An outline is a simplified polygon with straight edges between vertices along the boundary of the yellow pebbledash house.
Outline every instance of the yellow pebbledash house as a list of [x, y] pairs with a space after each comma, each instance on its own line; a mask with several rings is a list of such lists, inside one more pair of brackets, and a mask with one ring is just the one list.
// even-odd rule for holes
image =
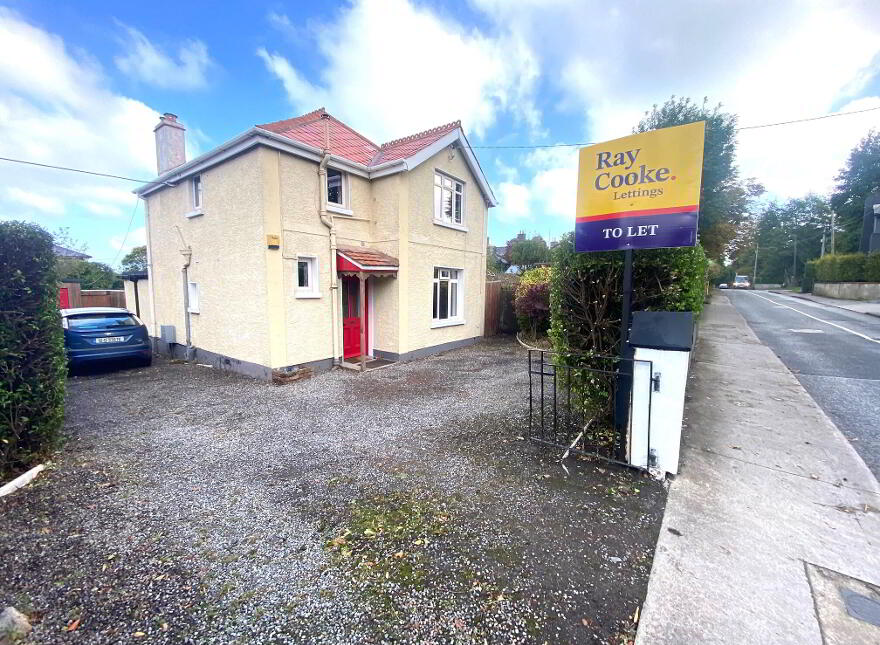
[[135, 191], [145, 202], [148, 278], [125, 282], [129, 308], [140, 312], [159, 351], [261, 378], [308, 368], [315, 370], [338, 366], [364, 369], [377, 362], [408, 360], [475, 342], [483, 333], [488, 209], [497, 202], [458, 121], [378, 146], [322, 109], [298, 117], [256, 126], [196, 159], [185, 162], [184, 128], [175, 115], [164, 114], [155, 129], [159, 177]]

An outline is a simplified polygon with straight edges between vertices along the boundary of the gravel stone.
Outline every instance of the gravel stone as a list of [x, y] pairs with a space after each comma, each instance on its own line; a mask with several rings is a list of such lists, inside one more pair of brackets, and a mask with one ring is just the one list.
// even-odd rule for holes
[[[509, 339], [490, 339], [471, 347], [362, 374], [339, 370], [280, 387], [204, 367], [157, 360], [150, 369], [101, 369], [69, 379], [65, 446], [40, 480], [0, 501], [0, 603], [13, 604], [29, 616], [34, 628], [26, 643], [292, 643], [461, 643], [628, 642], [634, 632], [633, 617], [643, 600], [665, 499], [663, 486], [636, 472], [586, 460], [568, 459], [568, 475], [559, 465], [556, 451], [527, 442], [528, 382], [525, 352]], [[414, 500], [442, 514], [443, 530], [417, 549], [425, 580], [366, 578], [336, 558], [328, 543], [351, 527], [356, 510], [398, 499]]]

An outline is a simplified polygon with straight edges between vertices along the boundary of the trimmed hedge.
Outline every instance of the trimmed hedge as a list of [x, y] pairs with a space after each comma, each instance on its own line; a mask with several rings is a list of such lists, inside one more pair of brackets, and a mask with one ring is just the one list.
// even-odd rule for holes
[[875, 252], [868, 255], [862, 253], [826, 255], [814, 261], [815, 265], [815, 282], [880, 282], [880, 252]]
[[[554, 250], [551, 278], [551, 337], [555, 351], [562, 353], [578, 353], [603, 356], [616, 356], [618, 352], [622, 298], [623, 252], [575, 253], [573, 234], [567, 234]], [[633, 271], [633, 310], [702, 311], [709, 263], [701, 246], [691, 248], [659, 249], [634, 252]]]
[[6, 474], [29, 467], [56, 445], [63, 420], [66, 371], [66, 360], [59, 314], [58, 285], [51, 235], [36, 225], [13, 221], [0, 223], [0, 474]]
[[[560, 373], [563, 379], [571, 378], [571, 412], [577, 417], [596, 420], [584, 437], [585, 443], [601, 450], [609, 448], [614, 436], [610, 429], [613, 422], [613, 392], [615, 388], [613, 372], [616, 368], [622, 311], [622, 279], [624, 260], [624, 252], [578, 253], [574, 251], [573, 235], [567, 234], [554, 250], [551, 277], [551, 318], [550, 337], [557, 355], [554, 360], [566, 365], [590, 367], [601, 371], [578, 370]], [[633, 310], [702, 311], [709, 264], [700, 246], [694, 248], [660, 249], [634, 252], [633, 273]]]

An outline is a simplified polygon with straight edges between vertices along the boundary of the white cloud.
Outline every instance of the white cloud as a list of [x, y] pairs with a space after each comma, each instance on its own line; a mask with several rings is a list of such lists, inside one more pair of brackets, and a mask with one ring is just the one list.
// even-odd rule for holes
[[[261, 49], [257, 52], [270, 71], [280, 79], [296, 112], [303, 113], [324, 104], [334, 114], [373, 139], [383, 141], [458, 119], [468, 131], [479, 137], [498, 121], [500, 113], [510, 113], [532, 133], [540, 127], [540, 114], [535, 106], [534, 95], [538, 72], [537, 61], [523, 39], [504, 32], [492, 37], [440, 17], [428, 9], [414, 6], [406, 0], [361, 0], [337, 14], [337, 21], [313, 28], [323, 71], [318, 85], [306, 80], [296, 66], [281, 54]], [[271, 20], [276, 25], [284, 20], [276, 14]]]
[[136, 246], [142, 246], [146, 244], [146, 234], [145, 227], [141, 226], [133, 229], [129, 232], [127, 237], [124, 235], [115, 235], [109, 238], [108, 243], [110, 247], [119, 251], [119, 257], [126, 253]]
[[[27, 23], [19, 14], [0, 7], [0, 150], [3, 156], [56, 165], [99, 171], [145, 179], [155, 175], [155, 155], [152, 129], [158, 120], [158, 113], [141, 102], [110, 91], [100, 67], [92, 59], [73, 55], [60, 38]], [[38, 220], [36, 213], [59, 214], [83, 210], [106, 217], [129, 213], [135, 201], [131, 190], [136, 184], [66, 172], [0, 162], [2, 169], [0, 184], [0, 213]]]
[[498, 191], [500, 202], [496, 216], [500, 221], [516, 221], [527, 217], [530, 213], [530, 201], [531, 197], [529, 188], [524, 185], [511, 182], [501, 182], [498, 187]]
[[500, 205], [493, 210], [492, 217], [501, 223], [518, 222], [531, 222], [542, 227], [548, 224], [546, 217], [556, 218], [557, 222], [550, 222], [552, 229], [557, 229], [560, 222], [573, 221], [575, 210], [578, 155], [576, 148], [566, 147], [536, 149], [521, 159], [522, 174], [528, 175], [529, 179], [524, 182], [505, 181], [499, 184]]
[[214, 64], [204, 43], [198, 40], [190, 40], [183, 43], [179, 48], [176, 60], [154, 45], [143, 33], [132, 27], [119, 23], [128, 36], [124, 42], [127, 52], [115, 58], [115, 62], [119, 70], [137, 80], [165, 89], [178, 89], [187, 90], [204, 88], [207, 84], [207, 72]]
[[53, 215], [59, 215], [63, 214], [65, 209], [63, 202], [59, 199], [36, 193], [26, 191], [16, 187], [8, 187], [6, 191], [8, 198], [12, 201], [23, 205]]
[[[875, 3], [839, 3], [826, 0], [740, 3], [674, 3], [650, 14], [650, 20], [637, 19], [636, 11], [622, 11], [598, 0], [571, 0], [507, 2], [500, 0], [472, 0], [499, 29], [514, 34], [534, 50], [546, 80], [555, 88], [562, 113], [580, 115], [585, 139], [598, 141], [625, 136], [654, 103], [663, 102], [672, 94], [723, 103], [723, 109], [738, 114], [743, 125], [789, 120], [826, 113], [863, 92], [880, 67], [880, 7]], [[880, 112], [854, 117], [843, 117], [801, 125], [740, 133], [740, 166], [744, 176], [757, 176], [775, 195], [786, 196], [828, 190], [847, 153], [870, 128], [880, 126]]]

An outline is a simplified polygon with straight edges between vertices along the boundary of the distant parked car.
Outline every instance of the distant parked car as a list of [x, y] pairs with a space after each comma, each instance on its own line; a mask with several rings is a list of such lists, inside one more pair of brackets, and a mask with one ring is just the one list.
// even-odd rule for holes
[[721, 283], [718, 285], [720, 289], [726, 289], [728, 288], [728, 284], [726, 283]]
[[116, 360], [127, 360], [143, 366], [151, 365], [152, 359], [152, 352], [146, 327], [137, 317], [126, 309], [106, 307], [91, 307], [87, 308], [67, 309], [61, 310], [66, 352], [68, 357], [69, 365], [73, 367], [97, 361]]
[[738, 289], [747, 289], [751, 288], [751, 283], [748, 276], [742, 275], [736, 275], [733, 285], [733, 288]]

